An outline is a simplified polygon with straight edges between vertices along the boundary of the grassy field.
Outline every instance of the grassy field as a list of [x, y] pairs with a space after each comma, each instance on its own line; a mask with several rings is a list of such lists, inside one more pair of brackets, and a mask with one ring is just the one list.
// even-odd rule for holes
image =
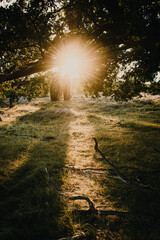
[[[76, 234], [86, 235], [78, 239], [137, 240], [156, 240], [160, 239], [160, 154], [160, 101], [149, 99], [137, 99], [127, 102], [116, 102], [106, 99], [87, 99], [80, 95], [76, 95], [72, 100], [65, 102], [36, 101], [27, 105], [18, 105], [11, 109], [2, 108], [0, 111], [2, 118], [0, 126], [0, 239], [4, 240], [52, 240], [64, 237], [70, 237]], [[58, 187], [67, 195], [86, 195], [93, 200], [97, 209], [126, 211], [136, 216], [136, 220], [132, 221], [111, 216], [101, 218], [92, 216], [82, 218], [73, 216], [72, 209], [87, 209], [86, 203], [82, 201], [75, 201], [71, 203], [66, 199], [62, 198], [48, 180], [45, 168], [49, 171], [50, 175], [56, 182]], [[149, 190], [127, 185], [117, 179], [109, 178], [107, 174], [113, 174], [113, 170], [106, 164], [94, 150], [93, 136], [97, 139], [100, 148], [106, 155], [130, 181], [136, 181], [148, 187]], [[99, 168], [106, 168], [106, 171], [98, 171]], [[75, 171], [75, 167], [79, 170], [83, 167], [84, 171]], [[92, 169], [87, 172], [85, 168]]]

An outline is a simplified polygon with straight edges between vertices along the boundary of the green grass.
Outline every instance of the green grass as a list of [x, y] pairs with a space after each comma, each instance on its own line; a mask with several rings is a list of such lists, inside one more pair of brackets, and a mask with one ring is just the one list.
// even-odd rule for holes
[[100, 148], [115, 165], [122, 168], [120, 171], [132, 181], [139, 179], [141, 183], [153, 189], [153, 191], [145, 191], [140, 188], [136, 189], [126, 185], [121, 182], [107, 178], [102, 181], [103, 188], [106, 188], [106, 201], [111, 201], [114, 205], [116, 209], [121, 209], [129, 211], [141, 219], [139, 223], [121, 223], [124, 221], [115, 221], [115, 227], [112, 223], [112, 232], [120, 232], [121, 239], [136, 239], [140, 240], [145, 239], [159, 240], [160, 234], [158, 224], [160, 224], [160, 210], [159, 206], [160, 198], [160, 129], [159, 121], [160, 113], [160, 105], [152, 103], [134, 102], [131, 103], [118, 103], [114, 105], [102, 107], [100, 102], [100, 104], [95, 105], [96, 113], [88, 116], [90, 121], [94, 126], [96, 130], [96, 137], [99, 141]]
[[[70, 123], [79, 118], [70, 112], [58, 111], [59, 109], [70, 108], [79, 113], [85, 112], [90, 124], [95, 132], [95, 136], [99, 143], [99, 147], [116, 166], [121, 167], [120, 171], [128, 178], [133, 181], [138, 178], [142, 183], [150, 187], [154, 191], [144, 191], [140, 188], [129, 187], [120, 181], [105, 177], [95, 180], [100, 182], [101, 186], [105, 191], [104, 198], [106, 202], [111, 202], [115, 209], [120, 210], [128, 211], [139, 217], [139, 222], [131, 222], [116, 218], [92, 219], [86, 218], [82, 221], [78, 219], [82, 231], [88, 231], [90, 236], [86, 239], [131, 240], [158, 240], [160, 237], [160, 231], [158, 227], [160, 223], [160, 210], [159, 206], [160, 198], [160, 124], [160, 105], [152, 102], [143, 102], [139, 100], [126, 103], [121, 102], [117, 103], [106, 100], [80, 100], [74, 99], [68, 102], [43, 103], [38, 111], [21, 116], [17, 120], [10, 123], [3, 121], [0, 127], [0, 211], [0, 239], [5, 240], [18, 240], [23, 239], [38, 240], [52, 240], [67, 236], [72, 236], [74, 230], [77, 223], [67, 211], [65, 203], [55, 190], [47, 178], [45, 171], [46, 166], [59, 187], [63, 186], [63, 180], [67, 181], [67, 175], [64, 170], [67, 154], [67, 148], [70, 137], [69, 132]], [[95, 161], [101, 161], [98, 155], [95, 155]], [[79, 141], [79, 135], [75, 135], [74, 137]]]
[[[47, 106], [34, 113], [30, 113], [22, 117], [11, 125], [5, 125], [0, 128], [0, 155], [1, 177], [1, 183], [0, 188], [1, 192], [0, 203], [0, 213], [1, 211], [0, 224], [1, 228], [0, 235], [0, 239], [55, 239], [60, 236], [65, 232], [72, 231], [72, 227], [68, 225], [67, 218], [63, 223], [63, 228], [61, 225], [61, 214], [62, 204], [61, 200], [52, 186], [48, 181], [45, 171], [46, 166], [57, 183], [60, 187], [62, 183], [61, 179], [63, 167], [65, 163], [65, 159], [68, 135], [67, 131], [70, 120], [70, 116], [54, 116], [55, 104], [50, 103]], [[62, 230], [59, 232], [60, 226]]]

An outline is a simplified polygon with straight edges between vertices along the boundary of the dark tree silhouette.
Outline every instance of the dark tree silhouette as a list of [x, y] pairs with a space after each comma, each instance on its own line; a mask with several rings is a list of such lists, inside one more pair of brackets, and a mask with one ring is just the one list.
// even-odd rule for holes
[[[159, 57], [160, 45], [160, 20], [159, 13], [160, 5], [159, 1], [153, 0], [127, 0], [123, 1], [117, 0], [80, 0], [61, 1], [61, 4], [56, 4], [56, 1], [48, 0], [50, 1], [36, 0], [31, 1], [19, 0], [7, 7], [0, 6], [0, 24], [1, 28], [0, 39], [0, 57], [1, 69], [0, 82], [8, 81], [32, 74], [37, 72], [46, 71], [54, 67], [54, 60], [58, 40], [65, 38], [66, 35], [71, 35], [76, 37], [80, 35], [99, 42], [104, 49], [106, 54], [106, 61], [103, 63], [104, 73], [102, 78], [93, 81], [91, 80], [85, 84], [86, 90], [89, 94], [96, 95], [100, 91], [107, 95], [114, 95], [116, 99], [128, 99], [151, 87], [154, 93], [154, 86], [158, 85], [154, 78], [159, 70], [160, 55]], [[123, 77], [119, 78], [117, 74], [121, 69], [123, 72]], [[147, 82], [151, 83], [148, 88]], [[66, 27], [68, 30], [66, 34]], [[157, 87], [155, 88], [157, 93]]]

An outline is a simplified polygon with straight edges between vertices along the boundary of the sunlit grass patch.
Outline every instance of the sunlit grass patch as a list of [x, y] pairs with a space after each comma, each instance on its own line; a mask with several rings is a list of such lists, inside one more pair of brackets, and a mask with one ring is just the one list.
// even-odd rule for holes
[[[127, 239], [158, 239], [157, 230], [153, 223], [149, 228], [150, 221], [159, 223], [159, 190], [160, 179], [159, 174], [159, 148], [160, 144], [159, 129], [159, 105], [140, 101], [122, 102], [113, 102], [106, 100], [80, 99], [76, 98], [67, 102], [44, 103], [37, 106], [37, 111], [20, 116], [10, 123], [4, 120], [0, 128], [0, 173], [1, 177], [0, 192], [0, 207], [1, 215], [0, 222], [1, 226], [0, 239], [12, 240], [29, 239], [56, 239], [63, 237], [71, 236], [75, 233], [86, 233], [89, 239]], [[86, 195], [93, 200], [97, 209], [117, 210], [128, 211], [138, 216], [142, 215], [145, 220], [144, 224], [140, 223], [138, 225], [113, 217], [100, 218], [86, 217], [79, 217], [70, 211], [77, 209], [88, 209], [87, 203], [80, 201], [69, 202], [67, 198], [63, 199], [48, 180], [45, 168], [46, 167], [60, 190], [69, 195]], [[137, 180], [154, 190], [149, 192], [131, 188], [118, 180], [107, 177], [108, 174], [112, 175], [116, 173], [95, 153], [93, 137], [97, 138], [100, 148], [105, 154], [119, 169], [131, 181]], [[102, 175], [84, 172], [69, 171], [66, 166], [80, 168], [106, 168]]]
[[[0, 219], [2, 230], [0, 233], [0, 239], [55, 239], [60, 236], [59, 229], [61, 224], [60, 217], [60, 209], [62, 209], [62, 203], [53, 187], [48, 181], [45, 169], [47, 167], [53, 176], [59, 186], [62, 184], [61, 177], [62, 173], [62, 169], [65, 163], [66, 150], [68, 134], [68, 126], [70, 119], [69, 115], [61, 117], [61, 116], [54, 118], [55, 106], [54, 104], [49, 104], [49, 108], [44, 106], [36, 112], [27, 114], [21, 117], [11, 124], [10, 125], [4, 124], [0, 130], [0, 144], [0, 160], [1, 168], [0, 173], [2, 177], [0, 186], [1, 194], [0, 200], [1, 220]], [[72, 231], [72, 227], [68, 224], [63, 224], [64, 231]]]
[[[145, 220], [137, 230], [136, 224], [130, 225], [124, 227], [121, 221], [116, 223], [119, 225], [113, 227], [112, 231], [115, 232], [117, 227], [121, 234], [122, 239], [158, 239], [158, 231], [155, 225], [153, 225], [148, 229], [148, 223], [153, 221], [154, 218], [159, 224], [159, 214], [160, 214], [158, 206], [160, 197], [159, 192], [159, 185], [160, 179], [159, 174], [160, 164], [159, 166], [160, 132], [159, 118], [160, 110], [159, 105], [152, 102], [140, 102], [142, 101], [134, 102], [135, 101], [128, 103], [106, 103], [102, 105], [101, 103], [97, 104], [94, 108], [99, 107], [99, 112], [93, 113], [87, 117], [95, 128], [96, 137], [99, 143], [101, 149], [105, 154], [108, 159], [118, 167], [120, 167], [121, 172], [132, 181], [139, 180], [137, 181], [155, 190], [146, 192], [141, 189], [136, 189], [126, 185], [120, 181], [107, 177], [102, 180], [102, 184], [106, 191], [106, 201], [108, 200], [112, 202], [115, 208], [129, 211], [138, 216], [143, 216]], [[106, 165], [111, 175], [116, 175], [116, 172], [110, 170], [110, 166]], [[96, 160], [100, 161], [98, 155]]]

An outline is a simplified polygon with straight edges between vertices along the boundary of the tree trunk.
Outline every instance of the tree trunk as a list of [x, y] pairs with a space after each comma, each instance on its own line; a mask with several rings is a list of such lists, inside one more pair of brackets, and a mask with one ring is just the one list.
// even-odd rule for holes
[[50, 97], [51, 101], [58, 101], [60, 98], [60, 86], [56, 84], [55, 83], [54, 79], [53, 79], [50, 86]]
[[70, 93], [70, 84], [68, 83], [64, 88], [63, 93], [65, 102], [66, 100], [70, 100], [70, 96], [71, 98]]
[[66, 77], [63, 88], [63, 92], [64, 100], [67, 101], [65, 100], [70, 100], [71, 95], [70, 92], [71, 85], [70, 80], [70, 76], [66, 76], [65, 79]]
[[14, 97], [12, 93], [11, 92], [9, 99], [9, 107], [12, 108], [13, 106], [14, 101]]
[[13, 89], [13, 83], [12, 81], [11, 86], [9, 97], [9, 107], [12, 108], [13, 106], [13, 105], [15, 98], [15, 93]]

